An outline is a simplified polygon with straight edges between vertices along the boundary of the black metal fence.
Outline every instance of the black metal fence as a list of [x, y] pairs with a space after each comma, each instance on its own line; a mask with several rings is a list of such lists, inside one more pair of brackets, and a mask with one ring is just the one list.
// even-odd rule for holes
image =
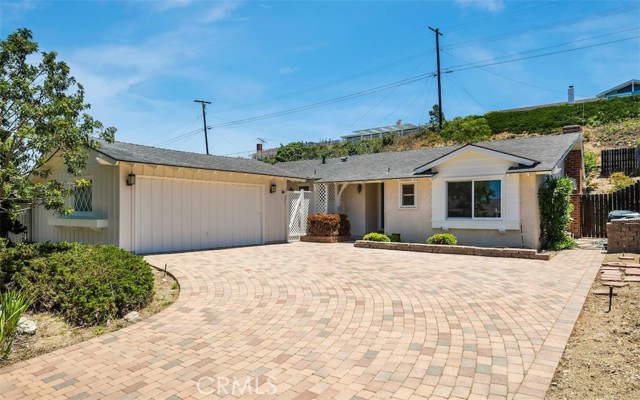
[[636, 182], [636, 184], [612, 193], [604, 194], [587, 194], [582, 196], [581, 221], [581, 229], [583, 237], [592, 237], [603, 238], [607, 237], [606, 224], [608, 221], [608, 212], [615, 210], [628, 210], [640, 212], [640, 182]]
[[601, 170], [603, 176], [607, 177], [616, 172], [622, 172], [630, 176], [635, 176], [640, 175], [640, 147], [635, 147], [633, 148], [625, 148], [606, 150], [601, 150]]

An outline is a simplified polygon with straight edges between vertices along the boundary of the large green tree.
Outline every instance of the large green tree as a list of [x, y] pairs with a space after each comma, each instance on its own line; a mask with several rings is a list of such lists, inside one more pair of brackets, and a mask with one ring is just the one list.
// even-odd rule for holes
[[443, 138], [458, 143], [469, 143], [481, 141], [490, 139], [491, 133], [491, 129], [485, 118], [471, 115], [463, 118], [457, 117], [452, 120], [447, 122], [440, 133]]
[[40, 205], [63, 214], [71, 212], [64, 202], [71, 195], [73, 184], [53, 180], [45, 162], [55, 154], [60, 155], [70, 174], [79, 175], [86, 166], [88, 156], [86, 147], [99, 148], [99, 139], [113, 141], [115, 128], [106, 128], [86, 112], [91, 106], [85, 102], [84, 88], [70, 74], [70, 69], [64, 62], [58, 61], [56, 52], [42, 52], [33, 40], [32, 32], [26, 29], [19, 29], [0, 42], [0, 238], [6, 238], [9, 232], [16, 233], [24, 229], [16, 220], [23, 209]]

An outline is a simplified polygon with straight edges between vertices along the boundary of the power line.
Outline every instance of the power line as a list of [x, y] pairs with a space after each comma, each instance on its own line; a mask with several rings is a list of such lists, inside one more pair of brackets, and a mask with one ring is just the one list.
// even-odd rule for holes
[[[223, 123], [211, 126], [216, 128], [249, 123], [266, 119], [273, 118], [300, 112], [360, 97], [383, 90], [388, 90], [398, 86], [401, 86], [432, 77], [437, 75], [432, 72], [411, 77], [398, 81], [339, 97], [307, 105], [281, 111]], [[531, 56], [491, 62], [496, 59], [485, 60], [473, 63], [446, 68], [443, 73], [451, 73], [478, 68], [542, 57], [606, 45], [636, 39], [640, 37], [640, 35], [616, 40], [552, 52], [539, 54]], [[183, 138], [191, 133], [189, 133], [182, 136]], [[181, 140], [179, 137], [173, 140]], [[483, 62], [485, 64], [476, 65]]]
[[215, 125], [212, 127], [216, 128], [257, 121], [281, 116], [308, 110], [363, 96], [373, 93], [394, 88], [394, 87], [406, 85], [426, 78], [434, 76], [434, 73], [426, 73], [409, 78], [361, 91], [347, 95], [311, 104], [277, 112], [257, 116]]
[[[568, 45], [592, 40], [604, 37], [615, 35], [621, 33], [625, 33], [631, 31], [636, 31], [640, 29], [638, 26], [633, 26], [635, 27], [628, 28], [614, 32], [607, 33], [580, 39], [556, 44], [539, 48], [527, 50], [514, 54], [497, 57], [492, 58], [494, 61], [521, 55], [538, 52], [539, 51], [560, 47]], [[482, 63], [487, 60], [481, 61], [471, 62], [465, 61], [461, 59], [452, 53], [445, 49], [441, 49], [448, 54], [465, 62], [465, 65], [470, 65]]]
[[449, 44], [446, 48], [449, 49], [464, 47], [495, 41], [502, 40], [528, 33], [538, 32], [574, 24], [585, 21], [598, 19], [626, 12], [640, 7], [640, 4], [633, 4], [635, 5], [617, 8], [580, 17], [572, 18], [551, 23], [536, 26], [520, 30], [494, 35], [472, 40]]
[[456, 85], [458, 86], [473, 100], [482, 110], [486, 112], [488, 110], [466, 89], [462, 83], [460, 83], [456, 76], [453, 74], [447, 74], [446, 77]]
[[589, 45], [546, 53], [501, 61], [490, 62], [496, 59], [491, 59], [477, 62], [471, 64], [485, 63], [481, 65], [474, 65], [466, 67], [462, 65], [446, 68], [444, 72], [446, 73], [457, 72], [472, 69], [495, 65], [536, 58], [575, 51], [590, 48], [626, 41], [640, 38], [640, 34], [635, 36]]

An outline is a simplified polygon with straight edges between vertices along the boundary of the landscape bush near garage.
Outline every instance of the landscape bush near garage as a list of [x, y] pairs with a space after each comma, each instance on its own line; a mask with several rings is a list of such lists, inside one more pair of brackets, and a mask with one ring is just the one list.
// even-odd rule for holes
[[141, 258], [115, 246], [95, 245], [85, 245], [74, 243], [39, 243], [29, 244], [23, 243], [11, 248], [7, 248], [0, 252], [0, 279], [3, 290], [12, 288], [24, 291], [35, 299], [33, 308], [38, 311], [60, 312], [69, 323], [80, 325], [92, 325], [103, 324], [109, 319], [122, 317], [130, 311], [139, 309], [147, 305], [153, 297], [154, 289], [154, 279], [151, 266]]

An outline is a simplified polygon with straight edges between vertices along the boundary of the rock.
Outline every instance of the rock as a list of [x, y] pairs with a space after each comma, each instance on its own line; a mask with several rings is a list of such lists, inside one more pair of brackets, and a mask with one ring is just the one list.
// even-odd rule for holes
[[25, 317], [21, 317], [19, 320], [17, 327], [17, 332], [18, 334], [29, 335], [33, 335], [36, 333], [37, 327], [36, 323], [33, 321]]
[[125, 315], [124, 319], [129, 322], [138, 322], [142, 320], [142, 318], [138, 312], [137, 311], [133, 311]]

